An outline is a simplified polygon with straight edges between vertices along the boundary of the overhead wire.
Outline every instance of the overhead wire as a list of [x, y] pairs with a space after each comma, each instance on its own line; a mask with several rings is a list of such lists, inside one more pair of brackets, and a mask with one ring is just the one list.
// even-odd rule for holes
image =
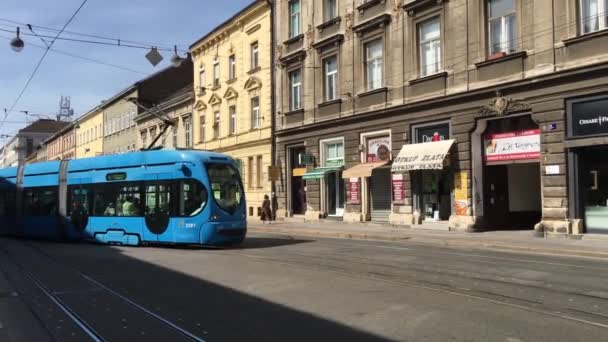
[[6, 112], [0, 124], [0, 130], [4, 126], [4, 122], [7, 117], [9, 112], [13, 110], [20, 100], [39, 69], [42, 63], [53, 45], [57, 39], [65, 29], [69, 25], [84, 6], [89, 0], [84, 0], [81, 4], [72, 15], [68, 20], [63, 27], [61, 31], [59, 31], [53, 40], [49, 44], [49, 45], [44, 52], [24, 86], [15, 100]]

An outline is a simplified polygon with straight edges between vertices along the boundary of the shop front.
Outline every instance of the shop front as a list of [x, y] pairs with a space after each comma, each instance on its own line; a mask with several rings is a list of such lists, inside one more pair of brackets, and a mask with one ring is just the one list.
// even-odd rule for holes
[[347, 221], [361, 221], [388, 222], [392, 210], [391, 195], [391, 173], [390, 169], [391, 155], [391, 139], [390, 130], [361, 134], [361, 143], [360, 147], [362, 163], [345, 170], [342, 174], [342, 178], [346, 180], [347, 200], [346, 204], [358, 209], [353, 212], [348, 213]]
[[413, 131], [414, 143], [404, 145], [392, 164], [393, 180], [393, 193], [394, 201], [402, 197], [398, 190], [402, 188], [400, 179], [406, 178], [408, 172], [411, 180], [413, 219], [414, 223], [448, 221], [452, 213], [453, 202], [452, 198], [453, 182], [453, 175], [449, 155], [450, 150], [456, 141], [450, 138], [449, 122], [426, 125], [414, 126]]
[[288, 198], [287, 205], [289, 212], [289, 216], [298, 216], [306, 214], [306, 182], [303, 177], [307, 172], [306, 160], [307, 158], [305, 146], [295, 146], [287, 148], [288, 162], [288, 193]]
[[567, 102], [567, 137], [566, 146], [568, 146], [570, 206], [571, 213], [578, 221], [582, 232], [589, 233], [608, 234], [608, 95], [574, 99]]

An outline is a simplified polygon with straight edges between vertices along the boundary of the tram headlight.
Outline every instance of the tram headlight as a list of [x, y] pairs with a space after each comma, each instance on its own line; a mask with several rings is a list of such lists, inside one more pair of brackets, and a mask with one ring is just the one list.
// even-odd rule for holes
[[219, 218], [219, 216], [217, 215], [211, 215], [210, 220], [211, 221], [217, 221]]

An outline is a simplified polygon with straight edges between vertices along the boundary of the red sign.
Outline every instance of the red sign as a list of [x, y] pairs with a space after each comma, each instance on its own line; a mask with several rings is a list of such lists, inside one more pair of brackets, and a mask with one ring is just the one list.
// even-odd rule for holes
[[380, 137], [367, 140], [367, 157], [366, 159], [368, 163], [373, 162], [382, 161], [386, 161], [390, 160], [391, 154], [391, 141], [389, 135], [384, 137]]
[[360, 204], [360, 185], [359, 178], [349, 178], [348, 180], [347, 191], [347, 204], [356, 204], [356, 205]]
[[485, 160], [490, 162], [497, 161], [525, 160], [530, 159], [536, 159], [540, 158], [540, 129], [528, 130], [496, 134], [486, 135], [484, 140], [485, 142]]
[[393, 174], [392, 177], [392, 186], [393, 204], [405, 204], [404, 178], [402, 174]]

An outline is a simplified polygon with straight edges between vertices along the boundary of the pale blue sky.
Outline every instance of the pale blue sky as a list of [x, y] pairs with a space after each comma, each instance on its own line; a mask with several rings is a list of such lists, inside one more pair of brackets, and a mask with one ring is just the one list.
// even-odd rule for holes
[[[167, 66], [172, 53], [162, 52], [164, 61], [155, 67], [151, 66], [145, 58], [146, 50], [79, 43], [57, 40], [52, 49], [112, 64], [132, 70], [128, 71], [84, 60], [56, 52], [50, 51], [24, 95], [9, 115], [7, 121], [0, 130], [0, 134], [11, 134], [25, 126], [25, 115], [19, 110], [26, 110], [32, 113], [57, 113], [60, 96], [71, 96], [72, 105], [77, 115], [84, 113], [105, 99], [140, 79]], [[89, 0], [66, 30], [89, 34], [168, 46], [177, 45], [185, 51], [189, 45], [252, 1], [250, 0]], [[0, 31], [0, 120], [4, 115], [4, 108], [10, 108], [45, 50], [32, 45], [44, 46], [37, 37], [22, 36], [27, 45], [19, 54], [11, 50], [9, 42], [15, 33]], [[79, 6], [83, 0], [0, 0], [0, 29], [14, 30], [16, 25], [7, 20], [60, 29]], [[55, 36], [56, 32], [35, 29], [39, 35]], [[84, 39], [90, 38], [65, 35], [69, 37]]]

